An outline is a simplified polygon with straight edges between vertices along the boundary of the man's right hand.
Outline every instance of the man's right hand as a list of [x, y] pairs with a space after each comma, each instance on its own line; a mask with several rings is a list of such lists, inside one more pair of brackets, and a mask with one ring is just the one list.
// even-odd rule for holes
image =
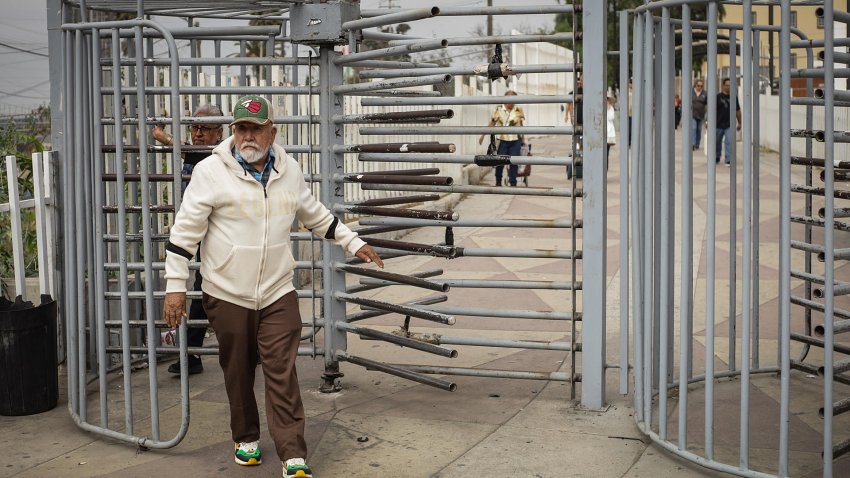
[[179, 325], [182, 319], [186, 317], [186, 292], [171, 292], [166, 294], [163, 307], [163, 315], [164, 319], [169, 326], [173, 328]]

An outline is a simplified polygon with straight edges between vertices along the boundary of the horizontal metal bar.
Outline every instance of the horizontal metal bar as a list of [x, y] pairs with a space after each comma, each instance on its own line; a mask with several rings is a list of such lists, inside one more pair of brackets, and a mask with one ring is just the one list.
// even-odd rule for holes
[[[838, 334], [850, 332], [850, 319], [844, 319], [842, 320], [838, 320], [833, 322], [833, 334]], [[814, 332], [817, 336], [823, 337], [825, 334], [825, 325], [823, 324], [815, 325]], [[836, 313], [835, 315], [840, 315]]]
[[[310, 94], [319, 94], [319, 87], [295, 86], [233, 86], [227, 87], [205, 86], [180, 86], [177, 94], [189, 95], [196, 94], [209, 94], [213, 95], [220, 94], [224, 95], [231, 94], [237, 94], [241, 95], [248, 94], [263, 94], [282, 95], [301, 94], [305, 95]], [[172, 87], [157, 87], [149, 86], [144, 89], [146, 95], [172, 95]], [[137, 90], [135, 87], [120, 88], [120, 94], [127, 96], [133, 96], [137, 94]], [[101, 87], [100, 92], [104, 95], [115, 95], [115, 89], [111, 87]]]
[[407, 127], [359, 127], [359, 134], [364, 135], [442, 135], [469, 134], [509, 134], [524, 135], [528, 134], [551, 135], [561, 134], [564, 135], [572, 135], [575, 129], [571, 126], [495, 126], [491, 127], [483, 126], [430, 126], [425, 129], [421, 128]]
[[460, 219], [457, 221], [428, 221], [412, 219], [398, 218], [385, 218], [368, 217], [360, 219], [360, 225], [391, 225], [416, 227], [435, 226], [476, 227], [513, 227], [536, 228], [578, 228], [582, 227], [582, 220], [559, 219], [551, 220], [517, 219]]
[[[308, 62], [307, 58], [284, 57], [180, 57], [178, 63], [181, 66], [257, 66], [280, 65], [296, 65], [307, 66]], [[172, 59], [168, 58], [144, 58], [143, 61], [144, 66], [171, 66]], [[136, 58], [122, 58], [120, 61], [120, 66], [136, 66]], [[112, 58], [104, 58], [100, 60], [101, 66], [111, 67], [114, 64]], [[314, 60], [312, 66], [316, 67], [318, 66]]]
[[542, 281], [520, 280], [501, 280], [457, 279], [442, 279], [434, 282], [449, 284], [451, 287], [466, 288], [482, 288], [527, 289], [558, 290], [582, 290], [582, 281], [571, 282], [563, 281]]
[[[362, 106], [409, 106], [442, 105], [461, 105], [482, 104], [486, 105], [497, 104], [503, 104], [505, 101], [505, 96], [467, 96], [463, 97], [412, 98], [362, 98], [360, 101]], [[516, 95], [509, 99], [515, 104], [542, 104], [565, 103], [573, 103], [574, 95]]]
[[[795, 360], [791, 360], [790, 363], [791, 368], [801, 371], [808, 374], [815, 375], [817, 374], [817, 367]], [[834, 381], [847, 385], [850, 385], [850, 378], [841, 375], [837, 375], [833, 377]]]
[[[790, 74], [791, 78], [823, 78], [825, 74], [824, 68], [804, 68], [802, 69], [791, 69]], [[850, 78], [850, 68], [834, 68], [833, 70], [834, 78]]]
[[334, 94], [356, 94], [361, 92], [418, 86], [445, 84], [453, 81], [451, 75], [444, 74], [442, 75], [433, 75], [411, 78], [385, 79], [386, 80], [347, 84], [331, 87]]
[[454, 111], [450, 109], [445, 109], [441, 110], [408, 111], [381, 113], [373, 113], [342, 115], [334, 115], [332, 119], [336, 124], [350, 124], [366, 122], [379, 123], [411, 123], [427, 121], [433, 121], [438, 122], [443, 119], [450, 119], [454, 117]]
[[[353, 286], [346, 288], [346, 293], [353, 294], [384, 287], [393, 283], [387, 280], [388, 284], [370, 285], [364, 285], [361, 279], [360, 285]], [[412, 273], [407, 276], [422, 279], [442, 275], [444, 271], [441, 269], [435, 269], [426, 271]]]
[[[180, 117], [180, 124], [220, 124], [228, 127], [233, 120], [233, 116], [197, 116], [195, 117]], [[289, 116], [279, 116], [272, 118], [272, 123], [277, 124], [304, 124], [321, 121], [321, 115], [313, 115], [312, 117], [305, 115], [291, 115]], [[165, 116], [149, 117], [144, 120], [148, 125], [157, 124], [171, 124], [173, 118]], [[121, 118], [122, 125], [134, 125], [139, 124], [138, 118]], [[100, 119], [103, 125], [114, 125], [115, 119], [111, 117], [105, 117]], [[182, 147], [181, 151], [189, 151]], [[208, 147], [213, 150], [215, 145]], [[128, 151], [125, 145], [125, 152], [129, 152]]]
[[420, 373], [478, 377], [495, 378], [525, 379], [569, 382], [573, 381], [581, 382], [580, 373], [573, 377], [565, 372], [540, 372], [518, 371], [500, 370], [473, 368], [447, 367], [424, 365], [392, 364], [395, 366], [411, 371]]
[[580, 321], [582, 317], [579, 311], [575, 317], [571, 313], [563, 312], [529, 311], [531, 310], [504, 309], [502, 308], [497, 309], [455, 306], [426, 306], [422, 308], [447, 314], [461, 316], [487, 317], [521, 319], [544, 320], [575, 320]]
[[455, 321], [454, 317], [426, 310], [416, 307], [394, 304], [382, 301], [357, 296], [340, 292], [335, 292], [334, 296], [336, 299], [351, 303], [397, 313], [422, 319], [454, 326]]
[[440, 67], [435, 63], [402, 61], [382, 60], [364, 60], [362, 61], [358, 61], [356, 66], [359, 68], [400, 68], [407, 69], [430, 68]]
[[[373, 310], [368, 310], [357, 313], [347, 315], [345, 319], [346, 322], [353, 322], [360, 321], [375, 317], [386, 315], [393, 312], [375, 309]], [[411, 301], [404, 302], [401, 304], [410, 306], [415, 305], [425, 305], [448, 301], [448, 297], [441, 294]]]
[[[439, 16], [466, 16], [489, 15], [520, 15], [543, 14], [572, 13], [580, 10], [571, 5], [550, 5], [542, 6], [537, 5], [533, 6], [488, 7], [444, 7], [440, 8]], [[365, 9], [361, 11], [361, 16], [365, 18], [386, 15], [388, 11], [393, 12], [397, 12], [410, 11], [407, 9], [395, 9], [391, 10], [383, 9]]]
[[578, 259], [582, 258], [582, 250], [577, 250], [574, 255], [572, 250], [555, 250], [533, 249], [511, 249], [489, 248], [474, 248], [458, 247], [458, 257], [505, 257], [528, 258], [540, 258], [571, 259], [574, 257]]
[[453, 258], [457, 257], [458, 252], [456, 246], [424, 244], [370, 237], [367, 237], [362, 239], [368, 244], [374, 247], [381, 247], [389, 249], [408, 251], [431, 255], [439, 257]]
[[[834, 362], [833, 367], [833, 374], [841, 374], [850, 370], [850, 359], [846, 359], [840, 361]], [[825, 366], [822, 365], [817, 367], [817, 374], [822, 377], [825, 375]]]
[[404, 153], [406, 155], [412, 153], [454, 153], [456, 149], [455, 144], [443, 144], [436, 142], [412, 142], [410, 143], [382, 143], [364, 144], [340, 145], [334, 146], [334, 152], [353, 153]]
[[420, 185], [425, 185], [434, 186], [443, 185], [447, 186], [452, 184], [454, 179], [450, 176], [406, 176], [398, 174], [382, 175], [357, 173], [359, 174], [348, 174], [344, 176], [336, 175], [333, 178], [338, 182], [342, 182], [366, 184], [376, 183], [381, 184]]
[[[299, 298], [324, 297], [324, 291], [320, 289], [314, 290], [296, 290], [297, 297]], [[133, 300], [145, 300], [146, 296], [146, 291], [131, 291], [127, 293], [127, 298]], [[122, 296], [122, 292], [104, 292], [104, 298], [108, 300], [121, 300]], [[186, 295], [188, 300], [197, 299], [202, 299], [202, 291], [187, 291]], [[153, 298], [156, 300], [160, 300], [165, 298], [166, 291], [153, 291]]]
[[[366, 70], [359, 73], [360, 79], [408, 77], [424, 76], [431, 74], [444, 74], [468, 76], [488, 76], [489, 63], [473, 66], [454, 66], [425, 69], [396, 69]], [[541, 73], [554, 73], [573, 72], [578, 69], [572, 64], [511, 65], [503, 62], [500, 66], [500, 73], [502, 77], [517, 76], [524, 74]]]
[[388, 333], [368, 328], [353, 325], [343, 322], [337, 322], [334, 326], [337, 330], [342, 330], [354, 333], [363, 337], [380, 340], [404, 347], [408, 347], [417, 350], [445, 357], [456, 358], [458, 354], [457, 350], [441, 347], [432, 343], [424, 342], [411, 337]]
[[[819, 219], [806, 216], [796, 215], [791, 215], [789, 220], [793, 223], [805, 224], [815, 226], [821, 227], [825, 227], [825, 221]], [[846, 231], [850, 231], [850, 224], [839, 222], [834, 222], [834, 230]]]
[[432, 220], [438, 220], [457, 221], [459, 218], [459, 213], [451, 211], [433, 211], [408, 208], [397, 208], [349, 205], [338, 205], [333, 209], [338, 212], [345, 212], [351, 214], [364, 215], [373, 215], [385, 217], [399, 217]]
[[[428, 153], [409, 153], [405, 154], [361, 152], [357, 159], [364, 162], [379, 162], [410, 163], [429, 162], [441, 164], [477, 164], [481, 158], [490, 157], [486, 155], [442, 154]], [[509, 156], [509, 164], [526, 165], [547, 165], [564, 166], [573, 164], [571, 158], [564, 156], [551, 157], [535, 156]]]
[[[846, 218], [850, 217], [850, 208], [833, 208], [833, 218]], [[825, 212], [826, 212], [825, 208], [819, 208], [818, 213], [818, 217], [822, 219], [825, 218]]]
[[[825, 189], [818, 187], [814, 187], [796, 184], [791, 184], [791, 191], [794, 192], [814, 195], [821, 196], [825, 196]], [[841, 199], [850, 199], [850, 191], [844, 190], [834, 190], [834, 197]]]
[[443, 39], [437, 39], [404, 45], [372, 50], [341, 56], [334, 59], [335, 64], [340, 65], [363, 66], [355, 63], [364, 60], [371, 60], [384, 57], [402, 55], [411, 53], [444, 49], [447, 45], [447, 41]]
[[337, 263], [333, 265], [337, 270], [361, 276], [374, 278], [395, 283], [399, 285], [407, 285], [444, 293], [450, 291], [450, 285], [443, 283], [439, 283], [416, 277], [384, 271], [363, 268], [347, 265], [343, 263]]
[[[832, 411], [832, 415], [836, 416], [850, 411], [850, 398], [846, 398], [833, 403]], [[824, 409], [822, 406], [819, 410], [819, 414], [820, 418], [824, 418]]]
[[355, 203], [352, 205], [367, 206], [384, 206], [406, 204], [422, 203], [435, 201], [440, 199], [442, 196], [435, 194], [428, 194], [424, 195], [415, 195], [381, 198], [369, 199]]
[[[825, 341], [808, 335], [791, 332], [790, 337], [792, 340], [821, 348], [825, 347]], [[832, 348], [836, 352], [841, 353], [846, 355], [850, 355], [850, 346], [834, 343]]]
[[[850, 143], [850, 133], [842, 131], [833, 131], [833, 138], [834, 142], [839, 143]], [[815, 132], [814, 137], [816, 141], [821, 142], [825, 142], [827, 132], [820, 130]]]
[[[825, 160], [822, 158], [815, 158], [792, 156], [791, 159], [791, 164], [800, 165], [820, 167], [825, 167]], [[844, 169], [850, 169], [850, 161], [844, 161], [837, 158], [833, 160], [833, 164], [835, 168]]]
[[[482, 45], [505, 44], [524, 43], [555, 42], [559, 41], [566, 42], [572, 42], [575, 36], [581, 37], [580, 33], [576, 35], [571, 32], [560, 32], [562, 33], [538, 34], [506, 35], [481, 36], [477, 37], [472, 36], [466, 37], [446, 38], [447, 46], [467, 46]], [[392, 46], [409, 44], [418, 41], [414, 39], [398, 39], [391, 40], [387, 43]]]
[[[791, 303], [802, 307], [807, 308], [821, 312], [824, 312], [824, 306], [820, 303], [809, 300], [802, 297], [792, 295], [790, 298]], [[834, 316], [850, 320], [850, 312], [844, 310], [839, 308], [833, 308], [833, 312]], [[817, 326], [815, 330], [817, 331]]]
[[506, 188], [499, 186], [460, 185], [442, 186], [400, 185], [372, 184], [362, 184], [360, 189], [365, 190], [398, 191], [409, 192], [428, 192], [448, 194], [456, 193], [459, 194], [492, 194], [520, 196], [563, 197], [583, 197], [583, 190], [580, 188], [573, 189], [567, 188]]
[[[241, 35], [251, 35], [263, 38], [268, 39], [269, 35], [281, 35], [281, 25], [242, 25], [238, 26], [187, 27], [169, 27], [168, 31], [174, 39], [201, 39], [205, 38], [218, 39], [213, 37]], [[151, 28], [144, 28], [142, 33], [145, 38], [162, 38], [162, 33], [155, 29]], [[121, 28], [119, 31], [119, 36], [124, 37], [132, 37], [136, 32], [127, 28]], [[101, 37], [110, 37], [113, 32], [106, 27], [98, 29]]]
[[[216, 355], [218, 352], [209, 347], [188, 347], [187, 354], [198, 355]], [[316, 350], [310, 346], [303, 346], [298, 348], [298, 355], [303, 356], [320, 355], [324, 355], [324, 351], [320, 349]], [[179, 354], [179, 348], [171, 346], [157, 346], [154, 351], [158, 354]], [[129, 346], [129, 352], [136, 354], [141, 354], [146, 355], [149, 350], [148, 346]], [[113, 353], [120, 354], [124, 349], [120, 346], [106, 346], [105, 348], [107, 353]]]
[[428, 377], [395, 365], [382, 363], [348, 354], [348, 353], [337, 349], [333, 356], [338, 360], [356, 364], [364, 367], [368, 370], [377, 370], [385, 373], [403, 378], [449, 391], [455, 391], [457, 387], [455, 383]]
[[435, 6], [428, 8], [424, 8], [394, 12], [390, 10], [385, 10], [383, 14], [370, 17], [366, 17], [356, 20], [347, 21], [342, 24], [342, 30], [360, 30], [373, 27], [418, 20], [432, 17], [440, 13], [440, 8]]
[[[571, 351], [573, 346], [568, 342], [552, 342], [523, 340], [505, 339], [498, 339], [479, 337], [437, 335], [439, 343], [449, 345], [458, 345], [479, 346], [509, 348], [517, 348], [533, 350], [548, 350]], [[576, 351], [581, 351], [581, 343], [576, 343]]]

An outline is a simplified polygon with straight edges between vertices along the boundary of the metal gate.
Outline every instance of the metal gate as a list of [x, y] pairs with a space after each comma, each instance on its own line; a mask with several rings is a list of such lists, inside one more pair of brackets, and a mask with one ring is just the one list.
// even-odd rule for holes
[[[359, 220], [358, 232], [388, 260], [387, 272], [366, 268], [338, 248], [296, 228], [291, 235], [300, 253], [295, 267], [302, 272], [297, 296], [312, 302], [299, 354], [325, 360], [324, 391], [335, 391], [343, 361], [453, 391], [452, 375], [568, 381], [573, 399], [580, 380], [583, 405], [599, 409], [605, 402], [606, 183], [604, 165], [605, 146], [606, 2], [579, 5], [427, 8], [397, 11], [360, 11], [358, 2], [286, 2], [271, 11], [266, 2], [241, 1], [190, 10], [140, 2], [135, 10], [121, 1], [94, 0], [77, 4], [50, 0], [55, 30], [50, 56], [61, 59], [61, 80], [54, 76], [54, 105], [64, 136], [59, 153], [63, 202], [64, 312], [67, 327], [69, 410], [81, 428], [145, 447], [164, 448], [178, 444], [190, 425], [186, 353], [215, 354], [216, 348], [186, 348], [186, 322], [179, 327], [179, 347], [161, 344], [164, 253], [168, 222], [180, 204], [180, 153], [206, 148], [180, 144], [184, 125], [230, 123], [227, 112], [235, 97], [249, 93], [269, 95], [288, 113], [275, 118], [286, 150], [297, 157], [315, 194], [337, 215]], [[506, 100], [502, 95], [443, 97], [438, 92], [407, 88], [449, 83], [454, 75], [507, 83], [517, 76], [577, 72], [579, 64], [519, 64], [498, 55], [502, 45], [547, 42], [583, 43], [584, 56], [601, 60], [585, 64], [583, 129], [551, 124], [498, 127], [438, 124], [454, 117], [454, 110], [419, 108], [452, 105], [498, 105]], [[349, 333], [452, 359], [459, 352], [450, 346], [562, 351], [566, 358], [560, 371], [507, 370], [384, 363], [348, 351]], [[441, 16], [520, 15], [566, 13], [588, 33], [570, 33], [425, 39], [373, 30], [383, 26]], [[394, 260], [425, 255], [443, 258], [562, 258], [562, 280], [441, 278], [441, 269], [408, 275], [392, 272]], [[553, 188], [513, 188], [454, 183], [461, 175], [440, 175], [440, 168], [458, 166], [528, 165], [563, 168], [584, 163], [584, 177]], [[564, 217], [538, 219], [463, 217], [430, 203], [437, 197], [464, 195], [503, 195], [550, 198], [565, 211]], [[581, 159], [566, 145], [561, 155], [515, 157], [486, 154], [457, 144], [464, 135], [495, 134], [566, 135], [583, 134]], [[546, 341], [449, 335], [427, 324], [453, 325], [456, 316], [520, 319], [561, 324], [566, 339]], [[499, 288], [509, 294], [548, 289], [568, 296], [569, 310], [520, 310], [464, 306], [456, 294], [453, 305], [433, 305], [452, 300], [459, 289]], [[453, 238], [470, 236], [478, 228], [504, 228], [522, 235], [551, 229], [562, 246], [549, 249], [460, 247]], [[476, 67], [440, 67], [436, 64], [397, 56], [429, 51], [451, 51], [473, 45], [495, 45], [493, 60]], [[392, 285], [439, 292], [399, 304], [369, 295]], [[178, 353], [183, 368], [179, 392], [160, 382], [162, 357]], [[183, 416], [178, 429], [162, 431], [159, 400], [180, 401]], [[214, 18], [276, 21], [279, 26], [195, 27], [193, 20]], [[578, 100], [572, 94], [524, 95], [521, 91], [514, 101], [523, 105], [558, 105]], [[385, 235], [414, 229], [437, 230], [442, 240], [426, 243], [403, 242]], [[174, 147], [153, 146], [147, 136], [151, 124], [170, 123]], [[398, 332], [387, 333], [356, 322], [395, 313]], [[226, 116], [189, 117], [187, 113], [206, 101], [221, 105]], [[122, 371], [121, 400], [107, 384], [110, 371]], [[416, 141], [424, 131], [430, 136], [461, 138], [451, 143]], [[189, 27], [168, 26], [150, 16], [188, 20]], [[347, 109], [350, 102], [379, 109], [358, 115]], [[222, 69], [239, 68], [239, 78], [222, 82]], [[234, 41], [241, 54], [227, 57], [221, 48]], [[357, 72], [365, 82], [343, 82], [345, 71]], [[346, 128], [358, 128], [359, 140], [346, 144]], [[246, 50], [259, 44], [261, 57], [251, 57]], [[367, 51], [363, 40], [385, 43]], [[350, 274], [361, 278], [358, 285], [346, 286]], [[204, 80], [206, 71], [214, 71], [214, 81]], [[188, 327], [207, 327], [205, 323], [188, 322]], [[351, 198], [362, 190], [371, 196]], [[367, 141], [380, 134], [382, 142]]]
[[[653, 2], [620, 15], [621, 78], [627, 78], [628, 24], [632, 18], [633, 135], [629, 177], [620, 186], [630, 188], [632, 273], [622, 284], [633, 291], [632, 310], [634, 337], [635, 418], [643, 431], [659, 445], [702, 466], [744, 476], [797, 476], [821, 468], [824, 477], [842, 473], [832, 464], [850, 449], [846, 416], [849, 391], [847, 340], [840, 340], [850, 317], [840, 306], [849, 278], [843, 265], [848, 226], [837, 219], [848, 216], [841, 202], [850, 196], [838, 186], [845, 180], [847, 133], [836, 130], [835, 117], [847, 104], [834, 79], [847, 77], [847, 55], [835, 47], [848, 45], [845, 38], [835, 38], [835, 24], [850, 19], [827, 0], [815, 8], [792, 10], [792, 1], [777, 2]], [[679, 151], [673, 126], [675, 75], [680, 66], [683, 118], [690, 120], [693, 60], [698, 48], [706, 48], [704, 80], [708, 97], [706, 157], [694, 152], [692, 132], [683, 125]], [[736, 125], [735, 104], [740, 101], [743, 142], [739, 158], [731, 147], [731, 168], [724, 168], [711, 159], [720, 158], [718, 94], [724, 83], [717, 60], [729, 54], [729, 125]], [[761, 94], [760, 55], [764, 48], [762, 31], [779, 37], [779, 120], [758, 113], [773, 97]], [[811, 40], [791, 23], [794, 16], [816, 15], [824, 38]], [[780, 6], [779, 25], [765, 25], [765, 14], [755, 15], [755, 4]], [[779, 153], [777, 157], [760, 148], [761, 136], [777, 136]], [[741, 22], [721, 23], [719, 8], [740, 13]], [[792, 78], [806, 78], [804, 88], [793, 89]], [[735, 146], [736, 127], [725, 128]], [[809, 443], [812, 437], [822, 436], [821, 443]], [[799, 56], [806, 64], [791, 64]], [[813, 79], [823, 82], [814, 89]]]

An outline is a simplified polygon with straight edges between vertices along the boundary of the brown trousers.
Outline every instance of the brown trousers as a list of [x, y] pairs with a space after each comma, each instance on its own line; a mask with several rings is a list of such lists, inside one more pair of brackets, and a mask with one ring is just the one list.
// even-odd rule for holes
[[262, 310], [251, 310], [208, 295], [203, 293], [203, 305], [218, 339], [219, 347], [219, 362], [223, 370], [226, 390], [230, 406], [232, 439], [236, 442], [249, 442], [259, 440], [260, 434], [259, 414], [253, 388], [259, 348], [265, 382], [265, 400], [268, 429], [274, 441], [278, 456], [283, 461], [293, 458], [306, 458], [305, 427], [305, 416], [296, 371], [296, 360], [302, 326], [296, 293], [292, 291]]

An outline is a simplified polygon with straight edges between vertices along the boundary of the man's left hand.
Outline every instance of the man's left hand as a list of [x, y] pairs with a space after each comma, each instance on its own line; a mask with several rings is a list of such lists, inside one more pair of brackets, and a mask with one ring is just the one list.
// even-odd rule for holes
[[380, 257], [370, 245], [365, 244], [354, 254], [366, 263], [370, 263], [374, 262], [378, 267], [383, 268], [384, 264]]

